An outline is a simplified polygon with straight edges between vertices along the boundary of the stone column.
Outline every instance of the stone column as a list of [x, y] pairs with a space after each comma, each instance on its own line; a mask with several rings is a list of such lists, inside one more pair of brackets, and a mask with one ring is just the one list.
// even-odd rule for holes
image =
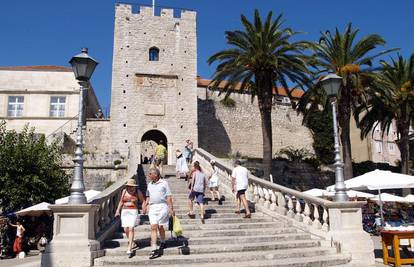
[[100, 243], [95, 239], [94, 214], [99, 205], [82, 204], [78, 205], [52, 205], [48, 207], [54, 212], [54, 233], [53, 240], [47, 246], [45, 251], [42, 255], [41, 262], [41, 267], [79, 267], [92, 266], [94, 258], [100, 257], [104, 255], [104, 251], [100, 247]]
[[342, 252], [351, 254], [352, 258], [349, 266], [375, 266], [374, 245], [370, 235], [362, 230], [362, 215], [361, 206], [366, 202], [336, 202], [334, 207], [329, 207], [329, 233], [332, 241], [337, 243], [338, 247]]
[[167, 146], [168, 159], [167, 163], [168, 165], [172, 165], [176, 163], [175, 160], [175, 151], [173, 151], [173, 143], [168, 143]]

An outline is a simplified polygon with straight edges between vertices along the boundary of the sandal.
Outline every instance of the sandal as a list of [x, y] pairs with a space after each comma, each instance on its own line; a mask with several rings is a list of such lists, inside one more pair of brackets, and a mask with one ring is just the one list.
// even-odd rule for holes
[[153, 259], [159, 257], [159, 251], [158, 250], [155, 250], [151, 251], [151, 252], [149, 256], [149, 259]]
[[240, 214], [240, 211], [235, 211], [235, 214]]
[[251, 214], [249, 214], [251, 213], [247, 214], [243, 217], [246, 218], [251, 218]]

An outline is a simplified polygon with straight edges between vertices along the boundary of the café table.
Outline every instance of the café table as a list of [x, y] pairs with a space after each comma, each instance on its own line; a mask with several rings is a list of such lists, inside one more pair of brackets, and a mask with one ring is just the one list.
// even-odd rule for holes
[[[400, 239], [414, 239], [414, 230], [409, 230], [405, 231], [401, 230], [382, 230], [381, 233], [382, 240], [383, 258], [383, 263], [386, 265], [393, 263], [395, 267], [399, 267], [403, 264], [409, 264], [414, 263], [414, 258], [405, 258], [401, 259], [400, 254]], [[393, 257], [389, 256], [388, 246], [391, 246], [391, 250], [393, 251]]]

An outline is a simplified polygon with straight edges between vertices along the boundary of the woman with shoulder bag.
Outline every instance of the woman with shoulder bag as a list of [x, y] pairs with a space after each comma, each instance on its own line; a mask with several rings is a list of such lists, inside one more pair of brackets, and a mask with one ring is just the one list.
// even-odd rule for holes
[[[128, 243], [127, 254], [131, 257], [131, 251], [134, 240], [134, 228], [138, 219], [139, 213], [138, 215], [138, 210], [137, 201], [139, 200], [143, 203], [142, 207], [145, 207], [145, 200], [141, 191], [137, 189], [137, 185], [135, 179], [128, 179], [126, 185], [126, 189], [122, 190], [121, 196], [116, 213], [115, 214], [116, 217], [121, 216], [121, 225], [124, 229], [125, 232], [128, 239]], [[144, 209], [142, 213], [145, 213]]]

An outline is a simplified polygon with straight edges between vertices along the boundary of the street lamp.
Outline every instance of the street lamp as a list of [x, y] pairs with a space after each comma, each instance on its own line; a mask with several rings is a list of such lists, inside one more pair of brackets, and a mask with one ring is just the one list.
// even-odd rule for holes
[[322, 87], [330, 98], [332, 107], [333, 117], [334, 136], [335, 160], [334, 167], [335, 165], [335, 201], [348, 201], [348, 196], [346, 191], [346, 187], [344, 181], [343, 163], [341, 159], [339, 142], [336, 107], [337, 101], [337, 95], [341, 85], [342, 81], [342, 77], [335, 74], [329, 74], [323, 78], [320, 83]]
[[89, 86], [89, 80], [96, 67], [98, 63], [93, 58], [89, 57], [87, 48], [83, 48], [80, 54], [73, 57], [69, 62], [71, 65], [76, 78], [79, 82], [80, 86], [79, 107], [78, 121], [77, 132], [75, 156], [73, 160], [75, 165], [74, 170], [74, 174], [72, 184], [70, 191], [71, 193], [69, 197], [69, 204], [86, 204], [87, 202], [84, 192], [85, 189], [83, 177], [83, 136], [82, 132], [83, 128], [84, 106], [84, 92]]

